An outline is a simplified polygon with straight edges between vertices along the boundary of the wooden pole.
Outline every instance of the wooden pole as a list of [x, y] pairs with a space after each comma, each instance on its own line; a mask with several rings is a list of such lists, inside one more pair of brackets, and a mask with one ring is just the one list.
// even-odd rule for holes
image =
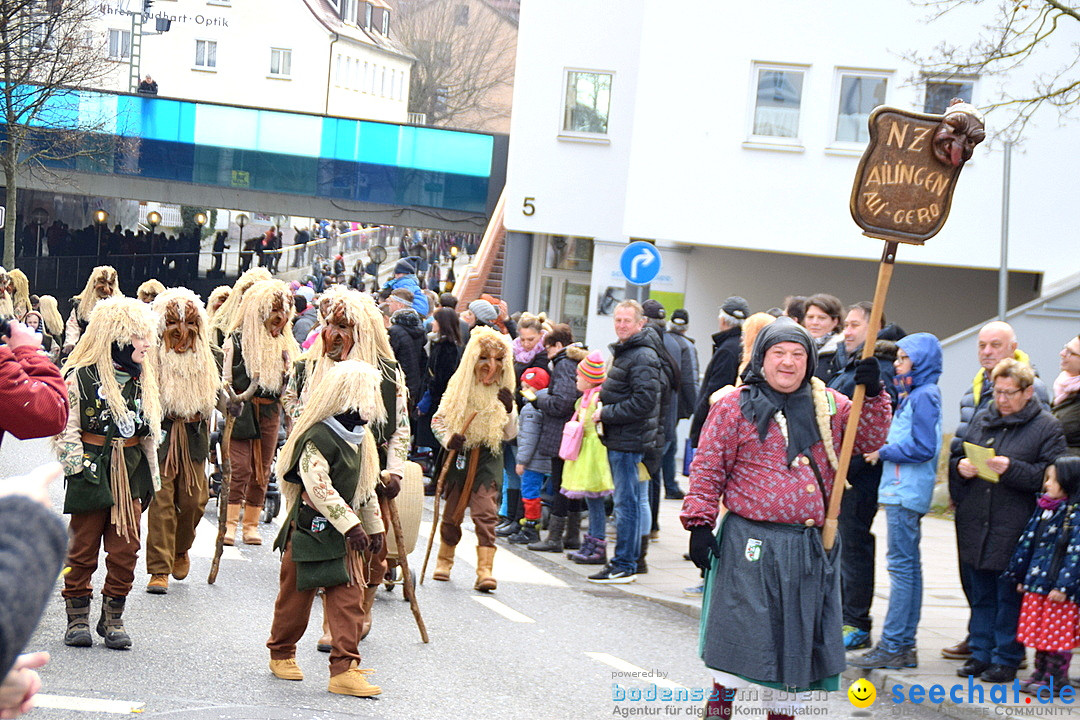
[[421, 615], [414, 588], [411, 581], [411, 573], [409, 568], [403, 532], [397, 510], [395, 499], [386, 499], [386, 508], [398, 548], [398, 562], [402, 570], [403, 591], [409, 602], [423, 642], [429, 644], [429, 638], [424, 621]]
[[[865, 385], [856, 385], [842, 442], [835, 479], [826, 516], [823, 532], [823, 544], [826, 551], [830, 551], [835, 543], [835, 539], [838, 528], [838, 518], [857, 431], [865, 396]], [[867, 332], [863, 348], [862, 359], [873, 357], [875, 345], [880, 326], [887, 294], [893, 271], [898, 242], [887, 239], [880, 265]]]
[[[430, 533], [419, 583], [423, 584], [435, 536], [438, 530], [440, 505], [440, 501], [444, 486], [445, 476], [457, 457], [458, 451], [450, 449], [437, 478], [435, 500], [434, 498], [432, 529]], [[467, 419], [460, 434], [464, 435], [476, 415], [475, 411]]]

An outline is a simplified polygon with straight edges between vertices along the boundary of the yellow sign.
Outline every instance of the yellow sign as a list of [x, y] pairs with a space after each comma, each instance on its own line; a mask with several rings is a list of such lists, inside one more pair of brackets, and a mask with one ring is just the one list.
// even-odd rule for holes
[[865, 678], [861, 678], [849, 686], [848, 693], [849, 701], [857, 708], [866, 708], [873, 704], [876, 698], [876, 687]]

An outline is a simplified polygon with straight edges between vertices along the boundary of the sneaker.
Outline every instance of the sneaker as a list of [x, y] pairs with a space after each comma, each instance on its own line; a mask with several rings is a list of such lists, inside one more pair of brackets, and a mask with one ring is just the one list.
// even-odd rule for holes
[[913, 662], [914, 648], [892, 651], [885, 649], [881, 644], [864, 654], [848, 661], [848, 665], [853, 667], [870, 670], [884, 668], [896, 669], [916, 667], [918, 662]]
[[296, 658], [286, 658], [278, 660], [272, 658], [269, 663], [269, 667], [273, 675], [280, 679], [295, 681], [302, 681], [304, 676], [295, 659]]
[[842, 629], [844, 646], [846, 651], [851, 651], [869, 648], [871, 647], [870, 636], [869, 632], [860, 629], [850, 625], [844, 625]]
[[626, 584], [636, 580], [636, 575], [634, 572], [614, 569], [609, 564], [599, 572], [586, 578], [591, 582], [602, 584]]
[[695, 598], [693, 597], [700, 598], [703, 596], [703, 589], [704, 585], [702, 584], [697, 586], [684, 588], [682, 592], [685, 596]]

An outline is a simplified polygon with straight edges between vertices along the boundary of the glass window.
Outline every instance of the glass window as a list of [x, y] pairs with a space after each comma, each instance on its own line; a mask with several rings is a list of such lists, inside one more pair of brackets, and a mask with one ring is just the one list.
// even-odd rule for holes
[[613, 74], [609, 73], [578, 71], [567, 71], [567, 77], [563, 126], [563, 132], [607, 134], [610, 108], [610, 97]]
[[382, 34], [388, 37], [389, 35], [389, 30], [390, 16], [389, 11], [384, 10], [382, 17]]
[[355, 24], [357, 21], [357, 0], [342, 0], [341, 11], [342, 19], [346, 22]]
[[126, 59], [130, 58], [131, 52], [131, 32], [125, 30], [109, 29], [109, 36], [108, 57], [111, 59]]
[[840, 93], [835, 140], [841, 142], [853, 142], [864, 143], [869, 141], [868, 122], [869, 114], [876, 107], [885, 104], [887, 77], [868, 75], [842, 74], [840, 82]]
[[943, 114], [953, 98], [959, 97], [967, 102], [972, 103], [974, 80], [959, 80], [939, 81], [927, 80], [924, 105], [924, 112], [930, 114]]
[[216, 41], [204, 40], [196, 40], [196, 50], [195, 65], [199, 67], [216, 68]]
[[373, 8], [371, 4], [365, 3], [365, 14], [364, 27], [370, 29], [372, 24], [372, 16]]
[[804, 74], [801, 70], [771, 68], [759, 68], [757, 74], [757, 82], [755, 108], [752, 134], [764, 136], [797, 138], [799, 134], [799, 123]]
[[553, 279], [551, 276], [542, 276], [540, 286], [540, 295], [538, 308], [538, 312], [542, 312], [550, 316], [551, 310], [551, 299]]
[[593, 242], [591, 238], [560, 236], [550, 236], [546, 249], [544, 268], [549, 269], [574, 270], [586, 272], [592, 272]]
[[291, 50], [287, 49], [271, 48], [271, 56], [270, 75], [283, 76], [287, 77], [291, 75]]

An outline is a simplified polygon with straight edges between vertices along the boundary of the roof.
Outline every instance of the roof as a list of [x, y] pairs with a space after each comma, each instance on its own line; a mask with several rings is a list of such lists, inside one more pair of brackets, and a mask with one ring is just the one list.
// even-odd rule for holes
[[[382, 35], [382, 33], [344, 22], [339, 13], [328, 0], [302, 0], [316, 19], [329, 31], [359, 43], [365, 44], [408, 59], [414, 59], [412, 54], [400, 43], [393, 38]], [[391, 10], [390, 6], [383, 0], [363, 0], [375, 6]], [[391, 17], [391, 28], [393, 23]]]

